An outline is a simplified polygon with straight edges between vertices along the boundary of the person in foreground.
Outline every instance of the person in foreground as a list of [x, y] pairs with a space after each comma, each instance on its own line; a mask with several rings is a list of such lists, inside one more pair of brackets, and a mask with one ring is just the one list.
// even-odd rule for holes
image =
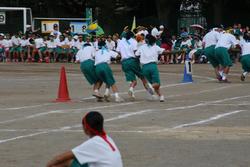
[[104, 118], [99, 112], [92, 111], [83, 116], [82, 123], [84, 132], [89, 138], [87, 141], [69, 151], [57, 156], [47, 163], [47, 167], [123, 167], [121, 156], [119, 151], [113, 140], [107, 135], [103, 128]]

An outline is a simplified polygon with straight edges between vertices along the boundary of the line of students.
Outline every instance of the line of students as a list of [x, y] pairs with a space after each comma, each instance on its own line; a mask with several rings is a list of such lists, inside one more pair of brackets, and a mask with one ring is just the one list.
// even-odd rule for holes
[[[117, 88], [115, 84], [115, 80], [111, 69], [109, 65], [111, 58], [117, 59], [121, 59], [122, 69], [125, 74], [126, 80], [129, 84], [129, 88], [128, 93], [131, 99], [135, 100], [135, 94], [134, 89], [137, 84], [137, 77], [141, 80], [146, 90], [150, 96], [154, 99], [158, 99], [162, 102], [165, 100], [163, 96], [160, 91], [160, 81], [159, 72], [157, 66], [158, 56], [161, 54], [166, 54], [166, 51], [155, 44], [156, 40], [152, 35], [147, 35], [144, 43], [138, 46], [138, 44], [134, 38], [133, 33], [129, 31], [124, 36], [118, 43], [116, 50], [117, 51], [113, 51], [107, 48], [105, 40], [100, 40], [98, 44], [99, 49], [96, 51], [91, 43], [86, 43], [82, 49], [77, 52], [76, 58], [76, 62], [81, 62], [81, 70], [87, 80], [93, 87], [93, 95], [99, 99], [103, 98], [109, 101], [110, 94], [109, 93], [109, 88], [112, 88], [112, 90], [115, 95], [115, 101], [120, 102], [124, 100], [119, 96]], [[106, 84], [106, 89], [103, 96], [98, 92], [103, 82]]]
[[221, 27], [217, 27], [212, 29], [211, 30], [211, 31], [206, 34], [203, 39], [204, 51], [204, 52], [215, 71], [216, 78], [221, 82], [229, 83], [231, 81], [228, 81], [227, 77], [229, 73], [230, 69], [232, 65], [232, 61], [228, 52], [230, 48], [237, 48], [241, 49], [241, 56], [240, 60], [242, 65], [243, 72], [241, 76], [241, 80], [244, 81], [246, 77], [246, 76], [250, 71], [250, 32], [245, 32], [243, 36], [237, 31], [228, 32], [224, 31]]

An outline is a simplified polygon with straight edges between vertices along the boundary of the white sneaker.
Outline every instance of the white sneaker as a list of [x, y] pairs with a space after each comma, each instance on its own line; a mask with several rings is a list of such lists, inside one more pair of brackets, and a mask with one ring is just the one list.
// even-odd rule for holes
[[155, 101], [159, 100], [159, 96], [157, 95], [149, 95], [149, 99], [147, 99], [151, 101]]
[[129, 98], [135, 99], [135, 94], [133, 90], [129, 90], [128, 93], [128, 95], [131, 97]]
[[160, 102], [164, 102], [165, 100], [164, 96], [162, 94], [160, 97]]
[[92, 92], [94, 93], [92, 95], [98, 99], [102, 99], [103, 97], [100, 93], [96, 92]]
[[120, 102], [124, 102], [124, 99], [118, 96], [118, 97], [115, 98], [115, 102], [120, 103]]

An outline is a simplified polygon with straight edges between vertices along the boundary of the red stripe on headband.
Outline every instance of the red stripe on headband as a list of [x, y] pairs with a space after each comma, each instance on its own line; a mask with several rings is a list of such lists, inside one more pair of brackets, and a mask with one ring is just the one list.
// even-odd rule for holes
[[82, 123], [86, 129], [93, 133], [94, 134], [101, 137], [107, 144], [111, 147], [112, 151], [115, 151], [115, 147], [108, 141], [106, 133], [103, 129], [102, 132], [98, 132], [98, 131], [90, 127], [86, 120], [86, 116], [85, 116], [82, 121]]

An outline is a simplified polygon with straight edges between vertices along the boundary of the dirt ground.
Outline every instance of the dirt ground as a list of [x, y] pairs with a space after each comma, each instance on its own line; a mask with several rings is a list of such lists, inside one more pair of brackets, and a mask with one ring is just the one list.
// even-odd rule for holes
[[[227, 84], [218, 83], [214, 78], [213, 71], [210, 65], [194, 65], [193, 83], [186, 84], [182, 83], [184, 65], [159, 65], [162, 84], [162, 91], [166, 98], [164, 103], [148, 100], [147, 94], [143, 89], [141, 82], [138, 83], [135, 101], [130, 101], [127, 94], [128, 85], [125, 81], [120, 65], [112, 65], [118, 87], [122, 97], [126, 99], [124, 103], [106, 102], [98, 102], [91, 96], [92, 90], [80, 72], [78, 64], [18, 64], [13, 63], [5, 64], [1, 63], [0, 69], [0, 166], [9, 167], [44, 167], [49, 159], [61, 152], [69, 150], [85, 141], [87, 138], [83, 133], [80, 125], [82, 116], [89, 111], [100, 111], [105, 117], [105, 129], [115, 141], [121, 151], [124, 167], [250, 167], [250, 75], [245, 82], [240, 82], [241, 66], [237, 63], [232, 69], [229, 78], [233, 83]], [[57, 103], [53, 102], [56, 98], [58, 89], [60, 69], [62, 65], [66, 67], [69, 91], [72, 101], [67, 103]]]

